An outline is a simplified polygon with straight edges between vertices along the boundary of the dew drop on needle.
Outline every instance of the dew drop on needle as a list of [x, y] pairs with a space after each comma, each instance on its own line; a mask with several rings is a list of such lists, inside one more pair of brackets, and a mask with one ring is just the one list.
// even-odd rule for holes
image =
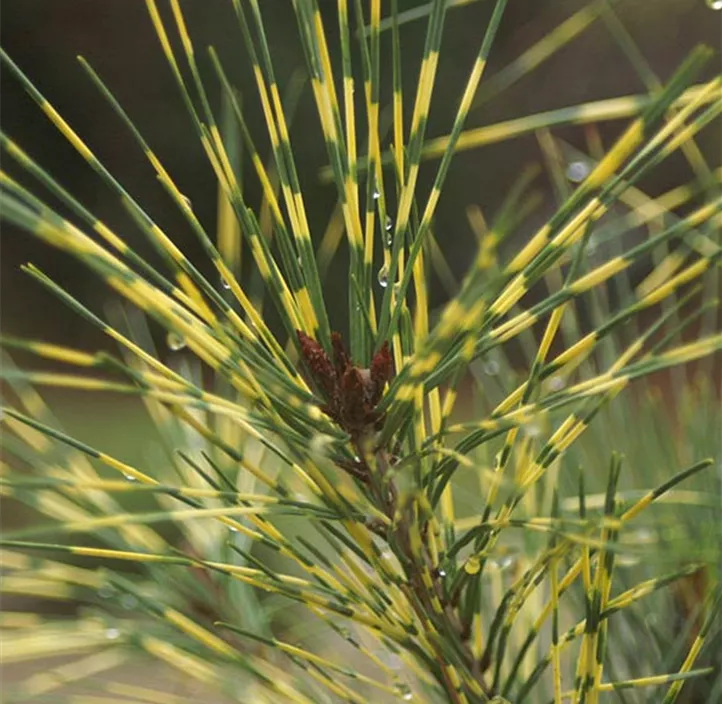
[[542, 429], [541, 425], [537, 422], [531, 422], [524, 425], [523, 428], [523, 432], [530, 438], [536, 438], [540, 437], [542, 433]]
[[182, 336], [175, 332], [172, 331], [167, 334], [166, 341], [168, 348], [173, 351], [177, 351], [183, 349], [186, 345], [186, 341]]
[[121, 597], [120, 602], [122, 608], [126, 610], [130, 610], [136, 607], [138, 602], [136, 597], [131, 594], [126, 594]]
[[556, 375], [550, 378], [548, 383], [550, 391], [555, 392], [561, 391], [565, 385], [565, 381], [563, 377]]
[[574, 161], [569, 164], [566, 171], [566, 176], [568, 180], [574, 183], [580, 183], [587, 177], [590, 172], [589, 165], [583, 161]]
[[111, 598], [114, 594], [114, 588], [110, 585], [107, 584], [100, 587], [97, 592], [98, 596], [102, 599], [107, 599]]
[[495, 359], [491, 358], [486, 360], [483, 365], [483, 370], [486, 375], [493, 376], [497, 375], [500, 371], [500, 367], [499, 362]]
[[386, 288], [388, 285], [388, 270], [385, 264], [381, 268], [378, 273], [378, 283], [382, 288]]

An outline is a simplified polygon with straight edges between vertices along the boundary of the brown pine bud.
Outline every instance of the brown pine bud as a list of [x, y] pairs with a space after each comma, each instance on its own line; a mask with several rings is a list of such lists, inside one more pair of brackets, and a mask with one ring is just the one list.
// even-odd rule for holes
[[361, 370], [351, 365], [342, 376], [340, 395], [342, 408], [341, 412], [344, 423], [350, 429], [361, 429], [366, 425], [368, 410], [366, 388]]
[[392, 378], [392, 361], [391, 354], [388, 342], [384, 343], [377, 353], [373, 357], [370, 369], [370, 374], [372, 386], [372, 390], [370, 398], [371, 404], [374, 407], [381, 399], [385, 384]]
[[341, 378], [346, 371], [351, 366], [351, 362], [342, 337], [340, 333], [336, 332], [332, 332], [331, 337], [333, 352], [335, 370], [338, 378]]
[[297, 336], [300, 344], [303, 357], [312, 376], [313, 380], [329, 400], [333, 398], [335, 393], [337, 378], [335, 370], [328, 356], [319, 343], [302, 331], [297, 330]]

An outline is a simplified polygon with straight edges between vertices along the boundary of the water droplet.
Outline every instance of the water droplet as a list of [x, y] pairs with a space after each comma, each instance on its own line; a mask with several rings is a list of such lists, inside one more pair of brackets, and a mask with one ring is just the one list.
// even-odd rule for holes
[[565, 381], [563, 377], [556, 375], [550, 378], [548, 383], [550, 391], [557, 392], [563, 389], [565, 385]]
[[382, 288], [386, 288], [388, 285], [388, 269], [385, 265], [381, 267], [378, 273], [378, 280], [379, 284]]
[[110, 640], [114, 640], [118, 638], [120, 635], [120, 631], [116, 628], [108, 628], [105, 632], [105, 637]]
[[531, 422], [523, 426], [523, 431], [528, 437], [533, 438], [538, 438], [542, 433], [542, 429], [539, 423], [535, 422]]
[[183, 349], [186, 345], [186, 341], [182, 336], [175, 332], [172, 331], [167, 334], [166, 341], [168, 347], [173, 351], [177, 351]]
[[589, 164], [584, 161], [574, 161], [569, 164], [566, 172], [566, 176], [568, 180], [574, 183], [580, 183], [587, 177], [590, 172]]
[[99, 597], [103, 599], [107, 599], [111, 598], [114, 594], [115, 590], [111, 585], [107, 585], [107, 584], [100, 587], [97, 592]]
[[122, 608], [126, 610], [130, 610], [136, 607], [138, 600], [134, 595], [130, 594], [126, 594], [121, 597], [120, 603]]
[[135, 476], [134, 476], [130, 474], [124, 474], [125, 479], [130, 482], [134, 482], [137, 481]]
[[438, 572], [439, 577], [443, 577], [442, 578], [447, 576], [447, 574], [446, 570], [442, 569], [439, 569]]
[[380, 193], [378, 189], [375, 189], [372, 196], [374, 201], [379, 199], [381, 194]]
[[182, 194], [181, 193], [181, 198], [187, 207], [192, 210], [192, 203], [191, 199], [186, 196]]
[[500, 570], [505, 570], [510, 568], [515, 564], [515, 559], [512, 555], [508, 555], [501, 558], [497, 563]]
[[597, 249], [598, 245], [598, 241], [596, 237], [592, 236], [587, 240], [586, 251], [587, 255], [594, 255]]
[[413, 698], [413, 693], [410, 687], [406, 683], [400, 682], [396, 682], [393, 687], [396, 694], [399, 697], [404, 701], [411, 701]]
[[221, 284], [222, 288], [226, 290], [230, 290], [231, 286], [230, 282], [225, 279], [226, 278], [221, 277]]
[[237, 528], [233, 526], [229, 526], [229, 531], [232, 533], [237, 533], [239, 532]]
[[713, 10], [718, 10], [716, 11], [722, 10], [722, 0], [707, 0], [707, 5]]
[[390, 216], [387, 215], [386, 218], [384, 227], [386, 231], [386, 232], [390, 232], [392, 230], [393, 226], [393, 221]]
[[494, 376], [498, 374], [500, 370], [500, 366], [498, 360], [491, 358], [486, 360], [483, 364], [482, 368], [484, 373], [490, 376]]

